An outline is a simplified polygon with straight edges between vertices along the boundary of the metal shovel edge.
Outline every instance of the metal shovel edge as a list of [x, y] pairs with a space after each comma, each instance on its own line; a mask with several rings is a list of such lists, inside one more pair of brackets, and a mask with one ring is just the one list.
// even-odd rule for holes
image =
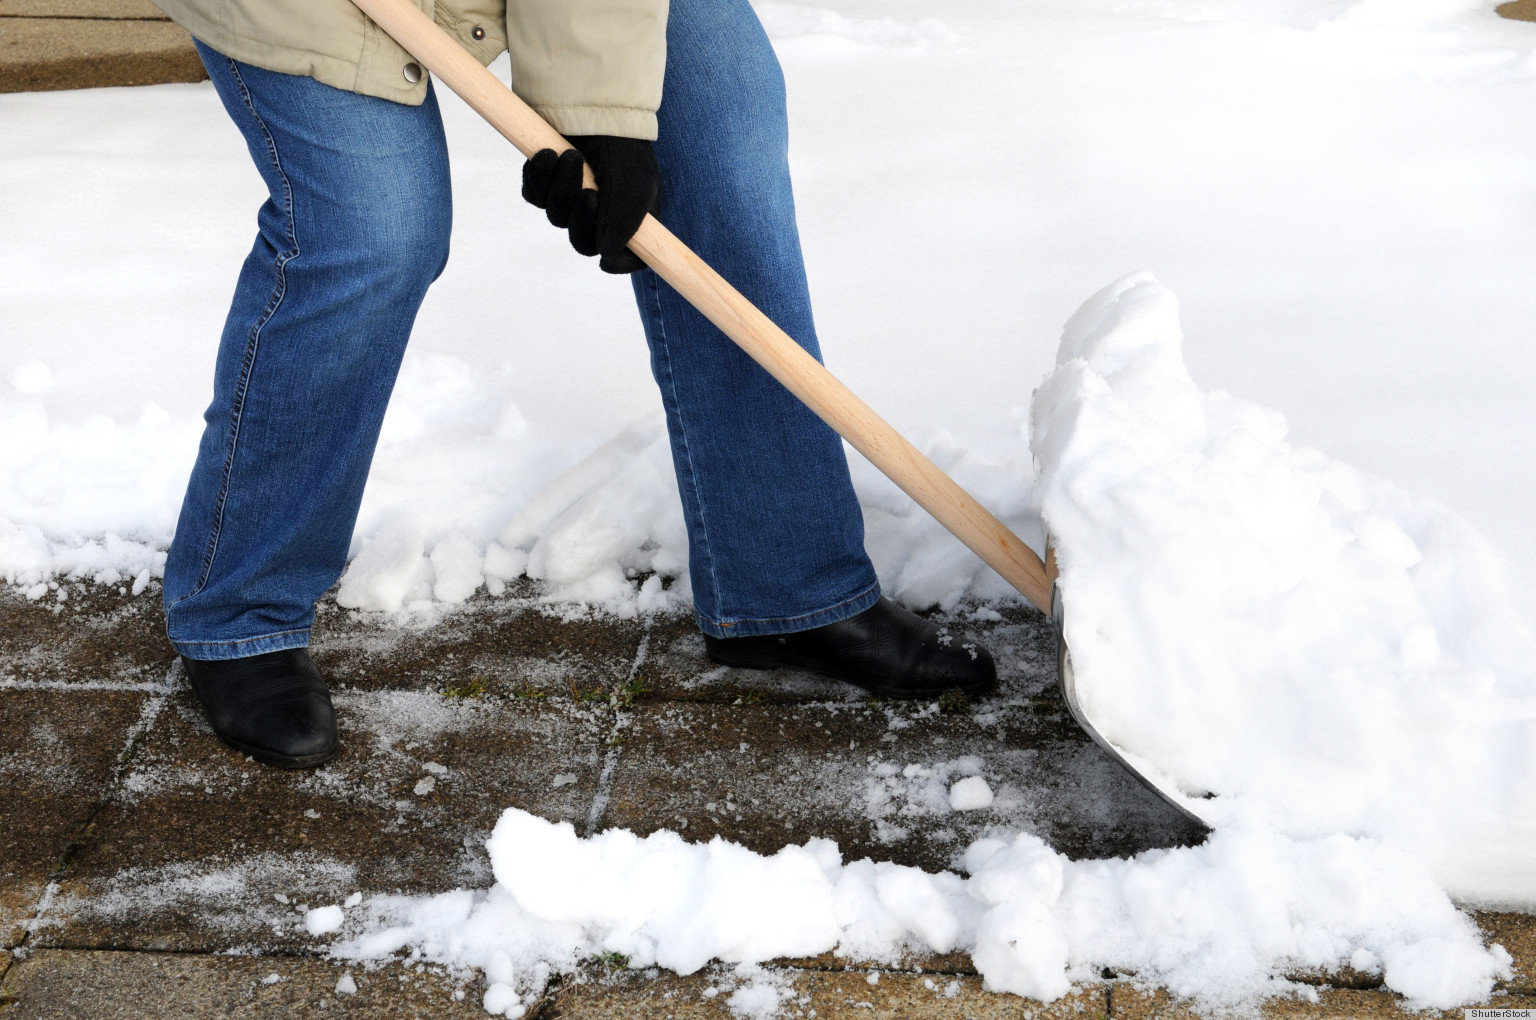
[[1053, 584], [1050, 616], [1055, 637], [1057, 657], [1057, 673], [1060, 692], [1074, 721], [1100, 748], [1146, 788], [1191, 823], [1206, 829], [1210, 829], [1210, 821], [1190, 808], [1190, 799], [1177, 791], [1167, 788], [1149, 773], [1132, 764], [1118, 746], [1105, 737], [1092, 722], [1083, 708], [1077, 693], [1076, 676], [1069, 647], [1066, 640], [1060, 588]]

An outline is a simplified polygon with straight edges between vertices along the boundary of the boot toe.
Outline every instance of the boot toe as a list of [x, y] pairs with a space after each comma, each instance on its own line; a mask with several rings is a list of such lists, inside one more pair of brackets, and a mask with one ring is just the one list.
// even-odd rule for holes
[[229, 745], [265, 764], [290, 768], [313, 768], [333, 758], [339, 746], [336, 718], [327, 686], [305, 649], [300, 648], [230, 660], [211, 661], [184, 659], [188, 678], [215, 733]]
[[253, 707], [245, 717], [231, 724], [220, 736], [264, 763], [298, 767], [319, 764], [331, 758], [338, 749], [338, 737], [334, 711], [328, 699], [306, 693], [300, 697], [281, 697]]
[[976, 643], [968, 641], [950, 649], [944, 649], [934, 656], [929, 673], [935, 681], [945, 683], [968, 693], [977, 693], [992, 689], [996, 683], [996, 670], [993, 658], [988, 650]]

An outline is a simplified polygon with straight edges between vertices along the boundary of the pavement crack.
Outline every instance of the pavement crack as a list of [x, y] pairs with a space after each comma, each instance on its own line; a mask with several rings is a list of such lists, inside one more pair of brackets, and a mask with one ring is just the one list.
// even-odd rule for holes
[[[596, 833], [609, 804], [612, 782], [626, 739], [623, 731], [632, 723], [633, 712], [623, 707], [618, 707], [615, 714], [615, 720], [607, 741], [607, 751], [583, 832], [583, 836], [590, 837]], [[644, 630], [638, 645], [636, 653], [624, 681], [623, 688], [631, 688], [648, 656], [654, 622], [654, 613], [648, 613], [645, 618]]]
[[34, 933], [46, 923], [48, 914], [57, 895], [60, 881], [71, 868], [80, 851], [93, 836], [97, 818], [112, 800], [147, 738], [176, 685], [175, 680], [177, 665], [173, 664], [168, 671], [164, 682], [151, 689], [160, 692], [148, 698], [141, 710], [139, 719], [130, 729], [114, 768], [83, 820], [63, 849], [43, 893], [30, 917], [22, 926], [22, 934], [14, 949], [23, 952], [29, 948]]

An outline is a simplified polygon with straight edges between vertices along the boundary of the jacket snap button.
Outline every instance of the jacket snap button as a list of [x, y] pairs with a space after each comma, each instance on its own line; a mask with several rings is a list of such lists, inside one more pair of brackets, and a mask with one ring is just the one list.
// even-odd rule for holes
[[414, 84], [418, 83], [422, 77], [422, 68], [417, 62], [409, 62], [403, 66], [403, 74], [405, 78], [409, 83]]
[[480, 40], [484, 38], [486, 34], [485, 29], [481, 26], [476, 25], [472, 30], [471, 35], [476, 40]]

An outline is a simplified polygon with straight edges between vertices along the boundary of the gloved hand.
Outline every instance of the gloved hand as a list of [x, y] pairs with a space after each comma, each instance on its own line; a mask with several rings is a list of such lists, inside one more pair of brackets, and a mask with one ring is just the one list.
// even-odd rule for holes
[[[626, 248], [647, 213], [658, 209], [660, 197], [660, 174], [651, 142], [607, 135], [570, 136], [574, 148], [557, 156], [553, 149], [542, 149], [526, 161], [523, 171], [523, 198], [545, 211], [552, 225], [568, 230], [572, 246], [582, 255], [600, 255], [601, 270], [621, 275], [645, 268], [644, 262]], [[598, 186], [598, 191], [582, 188], [583, 157], [591, 164]]]

